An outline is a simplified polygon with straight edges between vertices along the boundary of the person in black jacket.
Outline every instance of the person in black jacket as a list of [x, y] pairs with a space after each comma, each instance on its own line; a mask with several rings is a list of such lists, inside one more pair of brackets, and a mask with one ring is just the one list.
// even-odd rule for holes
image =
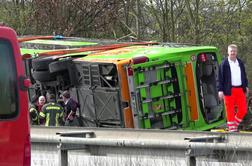
[[[222, 62], [219, 68], [219, 74], [218, 93], [220, 100], [224, 99], [226, 109], [227, 125], [228, 129], [230, 132], [234, 132], [238, 131], [238, 127], [241, 122], [246, 114], [247, 112], [246, 95], [249, 91], [248, 86], [248, 82], [244, 64], [238, 57], [237, 59], [237, 46], [234, 44], [232, 44], [228, 46], [228, 57], [222, 61]], [[237, 110], [236, 112], [236, 108], [237, 106]]]
[[64, 116], [65, 126], [79, 126], [78, 119], [76, 113], [78, 108], [80, 107], [78, 102], [77, 102], [73, 99], [70, 97], [70, 95], [69, 91], [65, 91], [62, 93], [62, 97], [64, 102]]

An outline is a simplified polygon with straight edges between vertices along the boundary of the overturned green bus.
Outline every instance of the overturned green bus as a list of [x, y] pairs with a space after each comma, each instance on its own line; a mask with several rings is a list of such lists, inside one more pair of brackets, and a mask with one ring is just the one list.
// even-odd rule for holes
[[[220, 61], [220, 55], [217, 48], [209, 46], [183, 46], [177, 45], [174, 47], [163, 45], [144, 45], [140, 46], [130, 46], [92, 53], [81, 57], [79, 52], [78, 58], [63, 58], [47, 57], [47, 70], [52, 75], [51, 79], [42, 80], [35, 77], [33, 93], [43, 94], [49, 91], [59, 96], [60, 92], [64, 90], [69, 90], [73, 96], [80, 104], [79, 116], [85, 126], [106, 127], [116, 127], [139, 128], [150, 129], [148, 128], [167, 129], [196, 130], [208, 130], [224, 124], [225, 120], [224, 108], [222, 103], [218, 99], [217, 91], [218, 65]], [[36, 58], [31, 61], [37, 62]], [[32, 67], [28, 70], [34, 71]]]

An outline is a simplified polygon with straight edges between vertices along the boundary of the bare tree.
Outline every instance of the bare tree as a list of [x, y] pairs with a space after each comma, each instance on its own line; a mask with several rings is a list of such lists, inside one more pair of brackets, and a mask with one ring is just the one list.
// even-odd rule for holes
[[159, 31], [162, 39], [162, 41], [167, 42], [165, 41], [170, 41], [174, 42], [180, 40], [176, 38], [180, 32], [178, 32], [179, 28], [179, 20], [184, 10], [185, 4], [184, 6], [184, 1], [166, 0], [148, 0], [147, 2], [150, 15], [153, 17], [157, 25], [157, 31]]
[[105, 24], [109, 24], [113, 18], [113, 15], [117, 9], [117, 4], [116, 0], [102, 0], [104, 1], [98, 0], [95, 1], [91, 0], [51, 0], [53, 1], [45, 0], [34, 0], [33, 3], [34, 9], [34, 13], [33, 18], [37, 31], [45, 34], [48, 33], [54, 33], [52, 32], [68, 35], [72, 35], [85, 36], [87, 37], [100, 30]]

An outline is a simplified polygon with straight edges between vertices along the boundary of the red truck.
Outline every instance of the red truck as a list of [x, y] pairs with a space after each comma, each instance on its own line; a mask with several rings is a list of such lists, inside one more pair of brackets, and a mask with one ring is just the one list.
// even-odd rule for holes
[[29, 80], [25, 78], [24, 72], [24, 68], [21, 57], [20, 50], [17, 39], [15, 31], [8, 27], [0, 25], [0, 166], [30, 166], [31, 154], [30, 131], [29, 122], [27, 89], [29, 85]]

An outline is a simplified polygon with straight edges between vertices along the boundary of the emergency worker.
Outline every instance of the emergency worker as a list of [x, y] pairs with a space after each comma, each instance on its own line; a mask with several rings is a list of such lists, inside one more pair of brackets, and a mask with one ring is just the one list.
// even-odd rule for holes
[[37, 110], [35, 106], [33, 105], [31, 105], [29, 109], [30, 119], [30, 124], [33, 125], [39, 125], [39, 115]]
[[38, 99], [38, 95], [37, 97], [36, 95], [32, 97], [31, 102], [29, 106], [30, 123], [32, 125], [39, 125], [39, 116], [37, 104]]
[[45, 126], [59, 126], [63, 124], [63, 117], [64, 109], [60, 105], [56, 103], [55, 95], [51, 94], [50, 94], [48, 98], [49, 102], [48, 100], [49, 103], [45, 104], [42, 108], [42, 110], [39, 115], [40, 115], [41, 118], [45, 119]]
[[[242, 121], [247, 112], [246, 95], [249, 91], [248, 86], [248, 82], [244, 63], [238, 58], [237, 57], [237, 46], [234, 44], [232, 44], [228, 46], [228, 57], [222, 61], [222, 62], [219, 69], [219, 77], [218, 92], [220, 100], [224, 100], [226, 109], [226, 113], [228, 130], [231, 132], [236, 132], [238, 131], [238, 127], [239, 125]], [[237, 107], [237, 112], [235, 109], [236, 105]]]

